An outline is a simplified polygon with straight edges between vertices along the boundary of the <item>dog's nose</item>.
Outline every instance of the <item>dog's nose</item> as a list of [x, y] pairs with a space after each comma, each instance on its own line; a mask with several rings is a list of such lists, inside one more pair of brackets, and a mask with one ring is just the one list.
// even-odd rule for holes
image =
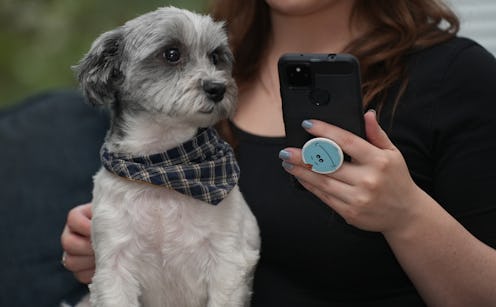
[[205, 80], [203, 83], [203, 89], [207, 95], [208, 98], [215, 102], [218, 102], [222, 100], [224, 96], [226, 89], [226, 85], [222, 82], [213, 81], [209, 80]]

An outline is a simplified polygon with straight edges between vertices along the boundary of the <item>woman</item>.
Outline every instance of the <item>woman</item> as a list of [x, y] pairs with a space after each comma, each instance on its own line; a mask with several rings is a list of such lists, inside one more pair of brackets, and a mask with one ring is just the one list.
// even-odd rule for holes
[[[282, 0], [214, 1], [212, 12], [218, 19], [226, 19], [236, 60], [235, 76], [240, 88], [239, 107], [231, 122], [223, 125], [222, 132], [235, 143], [242, 173], [240, 186], [260, 225], [262, 238], [262, 253], [255, 277], [252, 306], [470, 306], [496, 305], [496, 239], [493, 222], [496, 217], [496, 205], [490, 192], [496, 181], [496, 167], [492, 160], [496, 147], [496, 107], [493, 101], [491, 89], [496, 87], [496, 62], [493, 56], [472, 41], [455, 37], [458, 27], [457, 17], [440, 1], [424, 0], [408, 1], [324, 0], [286, 1]], [[376, 109], [365, 113], [366, 141], [334, 126], [314, 120], [305, 121], [302, 128], [314, 135], [334, 139], [353, 159], [331, 175], [316, 174], [302, 166], [300, 149], [284, 147], [284, 133], [276, 65], [279, 56], [286, 52], [353, 53], [361, 62], [365, 109]], [[71, 211], [61, 240], [66, 251], [65, 265], [83, 282], [90, 282], [94, 263], [89, 238], [91, 207], [86, 204]], [[296, 176], [307, 191], [296, 191], [290, 183], [288, 173]], [[277, 155], [284, 161], [282, 169]]]

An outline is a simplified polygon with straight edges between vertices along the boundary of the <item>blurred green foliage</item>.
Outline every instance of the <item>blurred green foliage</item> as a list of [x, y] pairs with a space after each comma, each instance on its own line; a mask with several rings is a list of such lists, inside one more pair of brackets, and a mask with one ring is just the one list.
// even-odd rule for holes
[[92, 42], [99, 34], [121, 25], [126, 21], [146, 12], [150, 11], [162, 6], [172, 5], [177, 7], [189, 9], [198, 12], [204, 12], [207, 6], [205, 0], [86, 0], [0, 0], [0, 109], [11, 105], [30, 95], [46, 90], [57, 88], [77, 87], [74, 76], [70, 68], [87, 52]]

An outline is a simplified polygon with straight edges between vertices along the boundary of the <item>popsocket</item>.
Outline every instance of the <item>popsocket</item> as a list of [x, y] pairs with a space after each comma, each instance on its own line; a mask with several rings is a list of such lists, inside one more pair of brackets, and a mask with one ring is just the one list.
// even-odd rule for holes
[[318, 138], [313, 138], [305, 143], [302, 149], [302, 158], [304, 163], [314, 172], [322, 174], [328, 174], [337, 171], [342, 165], [344, 156], [342, 151], [338, 144], [329, 139], [320, 137]]

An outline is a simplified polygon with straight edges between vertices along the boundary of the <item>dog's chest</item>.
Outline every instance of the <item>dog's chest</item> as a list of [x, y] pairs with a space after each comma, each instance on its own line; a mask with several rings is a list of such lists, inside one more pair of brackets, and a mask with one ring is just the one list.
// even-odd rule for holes
[[[183, 195], [177, 192], [163, 188], [155, 193], [147, 193], [143, 201], [138, 205], [143, 208], [133, 208], [136, 216], [143, 222], [137, 221], [137, 233], [142, 237], [143, 241], [149, 242], [149, 248], [154, 250], [160, 249], [164, 258], [168, 258], [173, 257], [177, 249], [177, 254], [182, 254], [190, 248], [190, 253], [198, 252], [200, 247], [207, 247], [206, 241], [210, 239], [212, 233], [215, 233], [219, 228], [221, 221], [218, 217], [223, 208], [215, 207], [205, 203]], [[201, 253], [206, 251], [202, 248]]]
[[[94, 199], [93, 236], [97, 257], [110, 251], [117, 256], [125, 255], [129, 262], [125, 264], [126, 270], [135, 272], [134, 276], [141, 290], [141, 300], [144, 306], [206, 306], [207, 300], [211, 299], [209, 291], [222, 285], [225, 280], [239, 280], [247, 277], [241, 273], [255, 264], [258, 257], [258, 233], [255, 221], [236, 186], [220, 204], [214, 206], [168, 189], [130, 181], [116, 176], [103, 169], [95, 177]], [[223, 291], [231, 293], [234, 285], [228, 285]]]
[[190, 248], [194, 250], [200, 247], [208, 247], [208, 241], [218, 233], [229, 231], [229, 215], [233, 214], [231, 206], [224, 202], [216, 206], [211, 205], [166, 188], [134, 182], [114, 176], [103, 169], [95, 178], [94, 200], [95, 204], [95, 218], [111, 219], [112, 217], [100, 217], [99, 211], [106, 211], [110, 209], [115, 212], [119, 212], [119, 219], [111, 223], [126, 223], [128, 232], [137, 238], [143, 248], [150, 252], [169, 253], [168, 257], [173, 256], [177, 248], [178, 253]]

